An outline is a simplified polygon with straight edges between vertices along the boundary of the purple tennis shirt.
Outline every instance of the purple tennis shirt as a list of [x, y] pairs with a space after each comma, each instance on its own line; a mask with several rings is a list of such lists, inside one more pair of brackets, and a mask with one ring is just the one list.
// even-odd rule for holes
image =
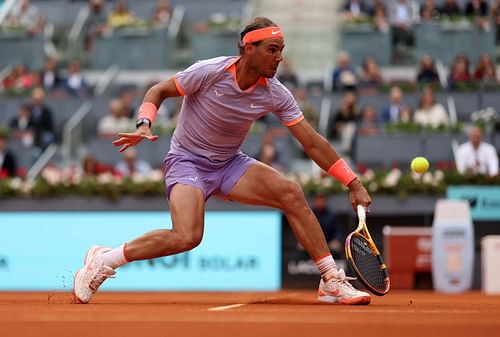
[[240, 57], [221, 57], [200, 61], [174, 76], [175, 84], [178, 90], [184, 97], [178, 122], [171, 143], [170, 154], [183, 154], [187, 151], [206, 158], [213, 162], [222, 162], [230, 159], [239, 152], [242, 144], [253, 122], [270, 112], [275, 114], [285, 126], [295, 125], [304, 119], [303, 115], [289, 90], [275, 78], [260, 78], [256, 84], [246, 90], [239, 88], [236, 78], [236, 68], [235, 64]]

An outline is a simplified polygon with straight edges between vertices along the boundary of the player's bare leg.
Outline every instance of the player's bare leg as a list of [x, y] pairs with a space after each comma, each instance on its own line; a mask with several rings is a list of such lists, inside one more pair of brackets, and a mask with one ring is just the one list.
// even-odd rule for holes
[[[353, 288], [343, 270], [338, 271], [332, 259], [323, 233], [320, 224], [309, 206], [299, 185], [267, 165], [257, 162], [248, 169], [229, 193], [228, 197], [233, 200], [248, 204], [269, 206], [282, 210], [287, 218], [293, 232], [299, 242], [318, 265], [322, 276], [318, 293], [320, 301], [348, 304], [369, 304], [371, 295]], [[332, 261], [325, 269], [319, 262], [323, 259]]]
[[203, 192], [199, 189], [188, 185], [177, 184], [172, 187], [170, 194], [170, 207], [173, 229], [161, 229], [149, 232], [127, 244], [125, 253], [128, 261], [142, 260], [171, 255], [192, 249], [199, 245], [203, 237], [205, 197]]
[[77, 302], [87, 304], [103, 282], [109, 277], [113, 277], [115, 273], [114, 269], [130, 261], [148, 259], [175, 254], [192, 249], [200, 243], [203, 237], [205, 196], [203, 192], [199, 189], [191, 186], [175, 184], [170, 193], [170, 206], [173, 226], [171, 230], [162, 229], [149, 232], [125, 245], [120, 246], [113, 249], [106, 247], [94, 246], [90, 248], [85, 257], [84, 266], [75, 274], [74, 283], [74, 295]]

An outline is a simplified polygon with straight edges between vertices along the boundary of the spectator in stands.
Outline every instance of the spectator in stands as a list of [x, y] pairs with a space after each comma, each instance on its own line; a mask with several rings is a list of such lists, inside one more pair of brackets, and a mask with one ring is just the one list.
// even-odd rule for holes
[[419, 4], [414, 0], [391, 0], [389, 4], [389, 20], [393, 30], [393, 45], [397, 46], [401, 45], [410, 46], [414, 44], [413, 25], [419, 21]]
[[272, 132], [268, 132], [263, 135], [261, 142], [261, 146], [258, 152], [255, 157], [257, 159], [263, 163], [281, 172], [285, 172], [286, 168], [283, 162], [283, 159], [274, 142], [274, 136]]
[[479, 59], [474, 72], [474, 80], [485, 83], [494, 84], [496, 83], [496, 74], [495, 67], [491, 58], [489, 54], [483, 53]]
[[470, 68], [470, 63], [468, 57], [463, 54], [458, 54], [455, 58], [451, 66], [450, 75], [449, 81], [452, 88], [458, 85], [463, 84], [470, 83], [471, 79]]
[[112, 99], [109, 105], [110, 114], [104, 117], [99, 121], [98, 126], [98, 133], [100, 137], [105, 138], [114, 137], [118, 133], [124, 130], [132, 129], [133, 125], [131, 119], [123, 115], [124, 112], [122, 102], [118, 99]]
[[333, 73], [333, 90], [354, 90], [358, 83], [358, 78], [356, 73], [354, 69], [350, 64], [350, 57], [349, 53], [345, 52], [340, 52], [338, 58], [338, 64]]
[[387, 33], [389, 32], [389, 27], [390, 27], [386, 9], [384, 3], [380, 0], [373, 0], [372, 5], [369, 9], [369, 15], [373, 21], [375, 28], [376, 29], [382, 32]]
[[0, 179], [4, 178], [13, 177], [16, 175], [17, 166], [16, 163], [16, 159], [13, 153], [10, 152], [7, 147], [8, 143], [8, 131], [3, 129], [0, 132]]
[[435, 128], [442, 126], [449, 126], [449, 120], [447, 112], [443, 106], [436, 101], [432, 88], [429, 86], [424, 88], [419, 104], [414, 116], [414, 120], [415, 122], [424, 126]]
[[52, 110], [44, 104], [45, 94], [42, 88], [38, 87], [33, 90], [31, 97], [31, 121], [35, 134], [35, 145], [38, 149], [43, 150], [55, 141], [55, 137], [53, 121], [53, 115]]
[[21, 0], [14, 5], [11, 12], [6, 24], [10, 26], [20, 26], [25, 28], [31, 34], [36, 34], [42, 31], [44, 24], [44, 18], [40, 14], [38, 8], [30, 3], [30, 0]]
[[293, 68], [289, 59], [285, 57], [280, 65], [280, 71], [278, 76], [277, 77], [279, 81], [285, 85], [288, 89], [293, 90], [291, 89], [296, 88], [300, 85], [299, 84], [298, 78]]
[[89, 0], [89, 15], [85, 23], [84, 29], [86, 41], [85, 40], [87, 50], [91, 50], [93, 46], [93, 42], [95, 38], [103, 35], [109, 28], [107, 22], [107, 15], [104, 4], [104, 0]]
[[298, 87], [294, 89], [293, 88], [292, 93], [297, 103], [305, 118], [314, 129], [318, 131], [319, 125], [319, 113], [315, 106], [311, 103], [308, 99], [307, 91], [302, 87]]
[[491, 11], [492, 21], [493, 23], [496, 27], [496, 45], [500, 45], [500, 0], [494, 0], [491, 6]]
[[448, 18], [453, 18], [461, 16], [461, 10], [457, 0], [445, 0], [443, 4], [440, 9], [440, 13], [441, 17]]
[[23, 144], [27, 147], [31, 147], [34, 142], [34, 130], [33, 123], [31, 119], [31, 110], [29, 104], [21, 104], [18, 109], [18, 115], [11, 120], [10, 123], [11, 130], [13, 131], [13, 137], [16, 139], [20, 139]]
[[439, 77], [434, 61], [430, 55], [424, 55], [421, 60], [418, 71], [417, 76], [417, 83], [435, 83], [439, 82]]
[[420, 18], [421, 22], [429, 22], [433, 21], [438, 20], [440, 15], [439, 10], [435, 5], [434, 0], [425, 0], [421, 8], [420, 14]]
[[383, 79], [381, 71], [377, 62], [375, 58], [371, 56], [367, 56], [363, 62], [362, 67], [362, 72], [360, 78], [360, 88], [374, 88], [379, 86], [383, 84]]
[[381, 115], [381, 119], [382, 123], [394, 123], [398, 122], [401, 109], [404, 105], [403, 100], [403, 92], [397, 85], [391, 88], [389, 96], [390, 100], [390, 104], [385, 108], [382, 111]]
[[407, 105], [403, 105], [400, 110], [399, 114], [398, 123], [403, 124], [408, 124], [413, 122], [413, 110], [411, 106]]
[[137, 107], [134, 103], [135, 93], [131, 90], [126, 90], [122, 91], [119, 97], [120, 100], [123, 108], [123, 116], [127, 117], [128, 118], [132, 118], [132, 119], [136, 117], [136, 111]]
[[377, 117], [377, 113], [373, 105], [366, 105], [362, 108], [361, 115], [361, 120], [358, 127], [358, 134], [364, 136], [376, 136], [380, 134], [380, 124]]
[[19, 62], [13, 69], [12, 83], [8, 85], [9, 89], [13, 89], [19, 91], [25, 91], [32, 88], [33, 84], [33, 77], [25, 65]]
[[469, 131], [469, 141], [460, 145], [457, 154], [457, 170], [462, 174], [468, 174], [472, 175], [479, 174], [484, 174], [490, 176], [496, 176], [499, 172], [499, 160], [498, 155], [494, 146], [482, 141], [482, 131], [480, 127], [474, 126]]
[[465, 16], [474, 18], [476, 24], [479, 28], [484, 29], [489, 29], [490, 27], [489, 16], [488, 18], [489, 12], [489, 7], [487, 2], [483, 0], [469, 0], [465, 8]]
[[353, 140], [356, 130], [356, 123], [359, 117], [359, 111], [357, 105], [357, 99], [354, 92], [348, 91], [344, 95], [339, 109], [335, 115], [333, 123], [329, 123], [330, 130], [329, 134], [331, 138], [335, 138], [340, 139], [341, 144], [340, 149], [346, 154], [350, 154]]
[[101, 164], [100, 164], [94, 154], [86, 154], [82, 160], [82, 175], [85, 176], [94, 176], [98, 175], [107, 171], [105, 167]]
[[346, 2], [343, 7], [342, 12], [343, 17], [348, 21], [354, 21], [359, 18], [362, 18], [368, 16], [369, 12], [369, 8], [365, 3], [363, 0], [346, 0]]
[[86, 96], [88, 88], [80, 68], [80, 61], [76, 60], [72, 60], [68, 67], [68, 73], [66, 78], [64, 82], [64, 86], [66, 90], [71, 96], [80, 97]]
[[57, 61], [53, 58], [48, 58], [45, 63], [43, 70], [41, 72], [41, 81], [40, 85], [48, 92], [52, 91], [61, 85], [62, 80], [59, 74], [57, 67]]
[[108, 26], [112, 28], [118, 28], [128, 26], [133, 24], [138, 20], [133, 13], [129, 11], [126, 2], [122, 1], [118, 1], [116, 4], [115, 9], [108, 17]]
[[311, 207], [320, 224], [332, 256], [336, 259], [342, 258], [344, 246], [342, 242], [342, 228], [339, 219], [335, 213], [328, 208], [328, 199], [326, 193], [318, 192], [313, 195]]
[[149, 175], [152, 169], [149, 163], [143, 160], [137, 158], [137, 151], [134, 149], [128, 149], [133, 151], [127, 151], [123, 153], [123, 158], [115, 167], [116, 172], [121, 175], [125, 177], [129, 177], [135, 174], [142, 175], [140, 176], [145, 176]]
[[159, 0], [157, 6], [154, 10], [152, 18], [153, 24], [156, 27], [167, 27], [170, 21], [172, 14], [172, 9], [169, 1], [167, 0]]

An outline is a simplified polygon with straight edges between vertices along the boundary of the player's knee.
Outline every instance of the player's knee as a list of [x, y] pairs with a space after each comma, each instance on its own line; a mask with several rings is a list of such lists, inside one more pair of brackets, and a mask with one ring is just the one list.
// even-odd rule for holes
[[192, 233], [187, 233], [182, 236], [181, 242], [181, 246], [183, 251], [187, 251], [193, 249], [198, 246], [201, 242], [203, 237], [202, 233], [194, 232], [190, 232]]
[[300, 185], [296, 182], [290, 180], [285, 183], [284, 190], [282, 194], [280, 199], [283, 209], [292, 209], [296, 208], [301, 205], [304, 201], [304, 197], [302, 189]]

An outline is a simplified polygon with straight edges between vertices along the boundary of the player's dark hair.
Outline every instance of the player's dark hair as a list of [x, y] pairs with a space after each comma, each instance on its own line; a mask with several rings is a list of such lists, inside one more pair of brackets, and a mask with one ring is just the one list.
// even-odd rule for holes
[[[264, 17], [255, 17], [251, 22], [247, 24], [241, 32], [240, 35], [240, 40], [238, 43], [238, 47], [240, 51], [241, 56], [242, 55], [244, 51], [244, 45], [243, 45], [242, 41], [245, 35], [250, 32], [259, 29], [269, 27], [277, 27], [278, 25], [276, 24], [268, 18]], [[256, 46], [260, 45], [260, 41], [252, 43]]]

